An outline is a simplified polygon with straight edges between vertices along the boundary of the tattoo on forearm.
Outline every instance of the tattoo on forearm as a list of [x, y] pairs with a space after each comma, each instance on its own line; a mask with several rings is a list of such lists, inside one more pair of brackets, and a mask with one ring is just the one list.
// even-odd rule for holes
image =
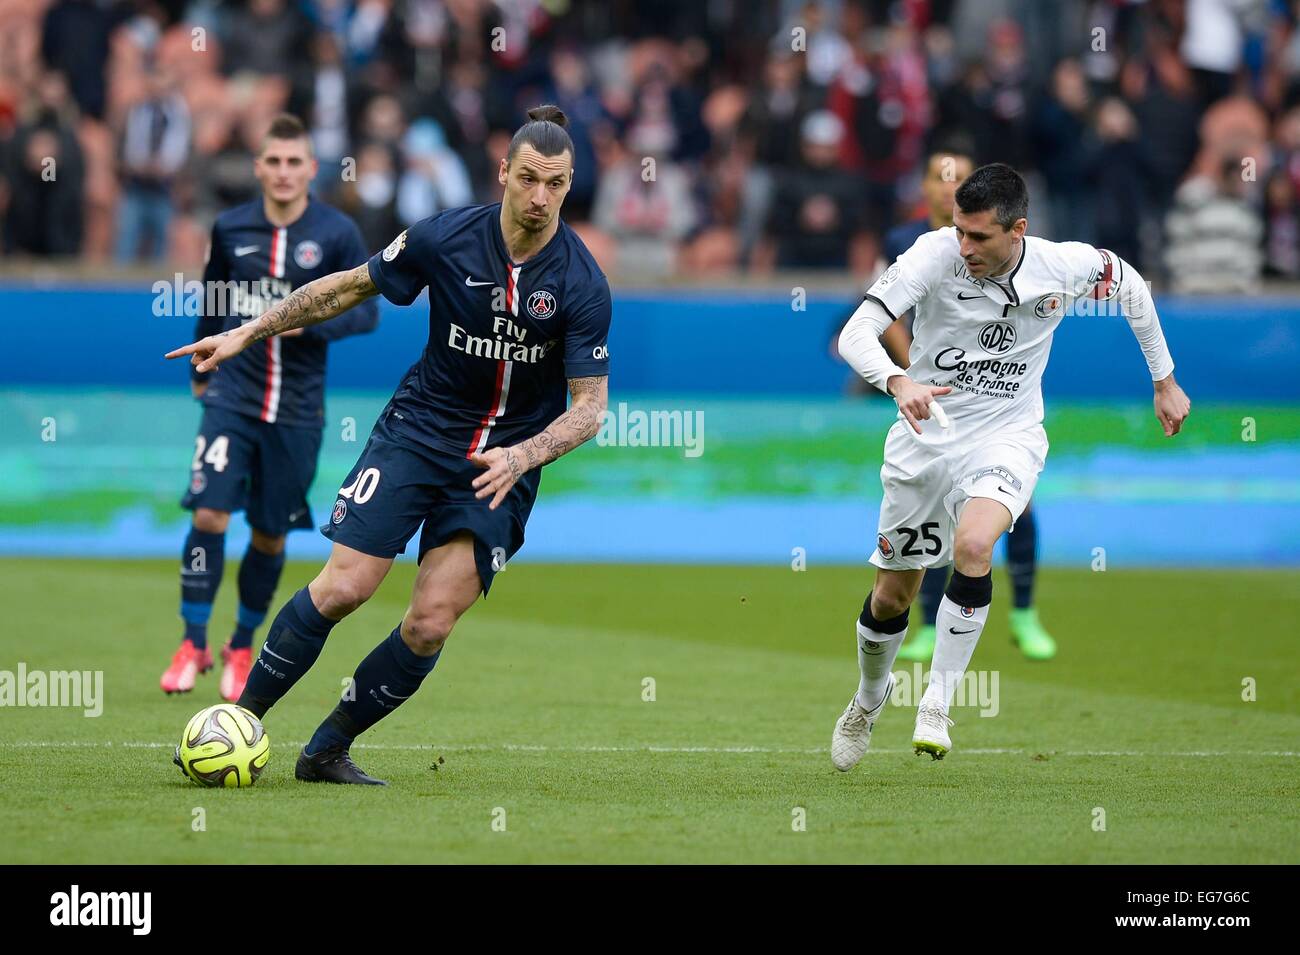
[[350, 272], [326, 276], [295, 290], [275, 307], [264, 314], [255, 325], [251, 337], [255, 343], [288, 330], [318, 323], [332, 318], [351, 307], [352, 303], [344, 304], [338, 293], [344, 289], [359, 299], [375, 293], [375, 288], [369, 276], [368, 265], [364, 264]]
[[524, 451], [530, 469], [549, 463], [593, 437], [599, 429], [599, 417], [605, 406], [605, 376], [571, 379], [569, 384], [573, 403], [542, 432], [519, 444], [517, 448]]

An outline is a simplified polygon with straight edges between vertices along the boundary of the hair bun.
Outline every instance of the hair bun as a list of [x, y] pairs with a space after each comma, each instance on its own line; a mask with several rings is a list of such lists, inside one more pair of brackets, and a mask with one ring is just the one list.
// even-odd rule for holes
[[551, 122], [563, 128], [567, 128], [568, 122], [567, 115], [557, 106], [548, 104], [529, 109], [527, 113], [529, 121], [544, 121]]

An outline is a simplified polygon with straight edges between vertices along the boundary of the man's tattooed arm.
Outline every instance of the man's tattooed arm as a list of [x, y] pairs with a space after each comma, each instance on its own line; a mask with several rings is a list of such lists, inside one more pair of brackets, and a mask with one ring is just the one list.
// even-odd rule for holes
[[524, 470], [542, 466], [554, 460], [593, 437], [599, 429], [601, 416], [607, 407], [608, 391], [608, 376], [569, 378], [569, 388], [572, 401], [568, 409], [558, 417], [542, 432], [508, 449], [508, 461], [516, 479]]
[[317, 324], [335, 317], [378, 292], [369, 273], [368, 262], [354, 269], [325, 276], [297, 289], [256, 321], [247, 324], [249, 343], [263, 340], [289, 330]]

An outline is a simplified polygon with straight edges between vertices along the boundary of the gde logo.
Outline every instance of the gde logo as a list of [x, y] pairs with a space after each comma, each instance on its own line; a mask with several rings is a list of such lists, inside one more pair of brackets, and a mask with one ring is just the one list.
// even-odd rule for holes
[[1016, 339], [1016, 334], [1014, 326], [1008, 323], [998, 323], [986, 324], [980, 331], [978, 338], [979, 344], [984, 351], [994, 354], [1001, 354], [1011, 349]]

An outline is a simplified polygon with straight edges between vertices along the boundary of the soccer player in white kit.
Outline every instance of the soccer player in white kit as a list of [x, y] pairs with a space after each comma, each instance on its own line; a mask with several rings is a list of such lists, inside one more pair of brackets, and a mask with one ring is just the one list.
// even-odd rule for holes
[[[839, 338], [839, 352], [855, 371], [896, 399], [900, 412], [886, 439], [881, 477], [884, 490], [876, 549], [871, 558], [878, 571], [856, 627], [860, 683], [832, 733], [832, 761], [841, 772], [851, 769], [868, 750], [871, 731], [893, 689], [892, 667], [906, 631], [908, 613], [927, 567], [954, 562], [954, 571], [939, 609], [930, 680], [917, 712], [914, 749], [940, 760], [951, 748], [948, 711], [987, 619], [992, 592], [992, 547], [1028, 505], [1048, 450], [1040, 385], [1054, 330], [1068, 313], [1071, 321], [1087, 321], [1122, 310], [1142, 348], [1154, 385], [1154, 410], [1168, 438], [1178, 433], [1191, 405], [1172, 375], [1173, 366], [1148, 287], [1134, 268], [1113, 254], [1080, 242], [1054, 242], [1026, 235], [1028, 200], [1024, 179], [1008, 165], [993, 163], [976, 169], [956, 191], [953, 226], [925, 233], [873, 284]], [[909, 370], [896, 367], [878, 340], [889, 324], [910, 308], [915, 314]]]

